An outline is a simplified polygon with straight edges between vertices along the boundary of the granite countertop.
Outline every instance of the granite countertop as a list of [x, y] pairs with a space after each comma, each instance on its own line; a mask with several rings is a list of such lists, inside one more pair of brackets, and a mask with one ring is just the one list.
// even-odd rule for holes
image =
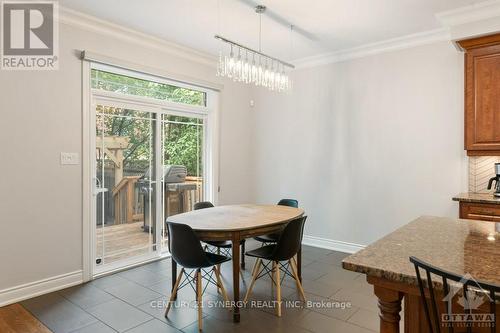
[[471, 274], [475, 279], [500, 285], [500, 223], [487, 222], [427, 216], [422, 216], [347, 258], [343, 260], [343, 268], [349, 270], [372, 276], [384, 278], [393, 281], [416, 285], [417, 281], [414, 266], [409, 261], [409, 256], [414, 256], [440, 268], [460, 275]]
[[496, 197], [491, 193], [480, 193], [469, 192], [465, 193], [461, 193], [452, 198], [454, 201], [465, 202], [477, 203], [492, 204], [496, 204], [500, 205], [500, 197]]

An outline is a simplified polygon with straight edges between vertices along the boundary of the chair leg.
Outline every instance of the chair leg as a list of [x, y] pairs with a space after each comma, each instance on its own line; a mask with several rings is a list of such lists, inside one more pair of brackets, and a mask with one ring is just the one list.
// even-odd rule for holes
[[177, 294], [178, 288], [182, 279], [183, 274], [184, 272], [184, 268], [181, 268], [181, 270], [178, 276], [171, 294], [171, 296], [166, 308], [165, 315], [163, 316], [167, 317], [169, 311], [171, 306], [171, 303], [174, 302]]
[[[217, 270], [220, 274], [220, 265], [221, 264], [217, 265]], [[217, 254], [220, 255], [220, 249], [221, 248], [217, 247]], [[217, 293], [218, 293], [220, 292], [219, 287], [218, 285], [217, 287]]]
[[244, 269], [245, 269], [245, 240], [243, 240], [241, 244], [241, 268]]
[[198, 308], [198, 325], [199, 331], [202, 331], [202, 280], [201, 271], [202, 270], [198, 269], [196, 275], [196, 291], [197, 295], [196, 299]]
[[301, 297], [303, 302], [306, 302], [305, 294], [301, 283], [299, 278], [298, 275], [295, 262], [293, 259], [289, 260], [290, 267], [292, 268], [292, 272], [295, 280], [296, 282], [297, 288]]
[[256, 259], [256, 260], [253, 266], [251, 274], [252, 277], [252, 279], [255, 273], [255, 271], [257, 267], [257, 261], [260, 259]]
[[244, 300], [244, 302], [247, 302], [248, 298], [251, 293], [253, 287], [255, 283], [257, 276], [258, 276], [261, 263], [261, 259], [259, 258], [258, 258], [255, 263], [253, 271], [252, 278], [250, 285], [247, 290]]
[[213, 270], [214, 269], [217, 281], [218, 287], [220, 287], [221, 292], [224, 300], [225, 302], [229, 302], [229, 299], [227, 295], [226, 291], [224, 287], [220, 276], [220, 272], [217, 267], [218, 266], [214, 266]]
[[279, 263], [275, 261], [273, 261], [273, 270], [275, 273], [276, 286], [277, 286], [276, 294], [277, 308], [277, 316], [281, 318], [281, 289], [280, 274], [280, 270]]

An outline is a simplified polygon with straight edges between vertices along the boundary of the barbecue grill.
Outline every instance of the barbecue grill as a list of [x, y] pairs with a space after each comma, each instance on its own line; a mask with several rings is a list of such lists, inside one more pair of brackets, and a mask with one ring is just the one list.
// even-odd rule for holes
[[[165, 196], [167, 197], [169, 192], [175, 192], [179, 193], [180, 213], [182, 213], [183, 206], [183, 197], [182, 192], [190, 190], [196, 190], [197, 188], [196, 184], [192, 183], [186, 183], [187, 170], [186, 166], [180, 165], [163, 165], [163, 174], [162, 181], [165, 187]], [[145, 232], [149, 232], [149, 227], [154, 225], [152, 222], [150, 214], [150, 196], [153, 192], [153, 189], [150, 185], [150, 178], [151, 173], [149, 168], [137, 183], [143, 196], [143, 206], [144, 216], [143, 229]]]

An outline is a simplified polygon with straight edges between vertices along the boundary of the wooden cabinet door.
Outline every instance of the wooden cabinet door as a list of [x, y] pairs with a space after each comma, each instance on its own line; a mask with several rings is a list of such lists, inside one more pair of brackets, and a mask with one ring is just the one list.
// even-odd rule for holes
[[481, 155], [498, 154], [500, 151], [500, 43], [471, 49], [466, 52], [465, 58], [466, 62], [465, 93], [465, 148], [470, 155]]

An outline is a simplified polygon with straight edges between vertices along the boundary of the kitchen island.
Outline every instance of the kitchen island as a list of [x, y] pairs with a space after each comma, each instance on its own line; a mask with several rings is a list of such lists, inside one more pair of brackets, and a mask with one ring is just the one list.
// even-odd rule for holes
[[[414, 256], [442, 269], [462, 275], [469, 274], [476, 279], [500, 285], [500, 241], [499, 224], [488, 222], [455, 219], [439, 217], [423, 216], [402, 227], [358, 252], [344, 259], [343, 264], [344, 269], [366, 274], [368, 282], [374, 286], [374, 293], [379, 298], [380, 333], [394, 333], [400, 331], [400, 313], [404, 299], [404, 327], [406, 333], [421, 333], [428, 332], [425, 315], [420, 297], [414, 265], [409, 262], [409, 256]], [[490, 332], [487, 328], [484, 332]]]

